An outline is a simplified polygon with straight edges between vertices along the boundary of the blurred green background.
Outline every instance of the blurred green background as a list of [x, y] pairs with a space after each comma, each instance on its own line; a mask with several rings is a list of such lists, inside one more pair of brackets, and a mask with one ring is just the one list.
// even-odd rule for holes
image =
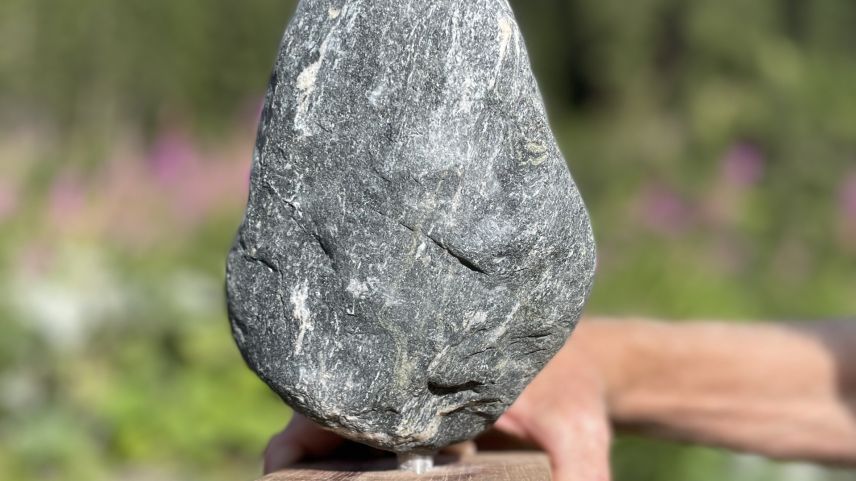
[[[245, 203], [249, 162], [259, 107], [280, 35], [295, 2], [280, 0], [3, 0], [0, 4], [0, 428], [0, 480], [250, 480], [260, 472], [260, 454], [268, 436], [284, 424], [290, 413], [244, 366], [230, 338], [223, 306], [224, 258]], [[856, 3], [850, 0], [522, 0], [514, 2], [559, 140], [592, 213], [600, 252], [599, 273], [589, 313], [638, 314], [669, 318], [800, 319], [852, 316], [856, 307]], [[852, 474], [805, 465], [773, 463], [749, 456], [622, 436], [613, 456], [618, 480], [851, 480]]]

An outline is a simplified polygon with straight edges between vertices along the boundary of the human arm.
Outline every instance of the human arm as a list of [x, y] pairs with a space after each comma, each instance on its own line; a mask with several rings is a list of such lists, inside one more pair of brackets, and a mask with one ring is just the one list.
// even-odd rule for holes
[[847, 322], [786, 324], [782, 323], [733, 324], [718, 322], [666, 323], [643, 320], [618, 321], [589, 319], [586, 330], [580, 330], [579, 344], [588, 347], [591, 358], [603, 374], [610, 417], [619, 428], [628, 428], [649, 435], [755, 453], [775, 458], [856, 466], [856, 324]]

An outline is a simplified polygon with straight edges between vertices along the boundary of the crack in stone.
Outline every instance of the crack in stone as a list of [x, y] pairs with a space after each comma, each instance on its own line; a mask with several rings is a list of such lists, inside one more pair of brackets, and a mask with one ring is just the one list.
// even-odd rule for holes
[[502, 404], [503, 400], [499, 398], [486, 398], [484, 399], [476, 399], [465, 403], [450, 410], [441, 412], [441, 416], [448, 416], [460, 412], [465, 411], [468, 413], [490, 420], [494, 420], [497, 415], [485, 412], [478, 409], [469, 409], [471, 408], [475, 408], [487, 406], [495, 404]]
[[422, 233], [425, 236], [449, 255], [457, 260], [462, 265], [471, 271], [483, 274], [489, 274], [473, 260], [467, 257], [455, 249], [445, 244], [445, 243], [431, 235]]
[[491, 350], [496, 350], [496, 347], [490, 346], [481, 349], [481, 350], [470, 353], [469, 353], [465, 356], [465, 360], [479, 355]]
[[245, 240], [242, 236], [239, 240], [239, 245], [242, 252], [242, 256], [249, 261], [261, 264], [267, 268], [272, 272], [280, 274], [280, 269], [273, 263], [269, 260], [262, 257], [256, 256], [250, 253], [245, 241]]
[[335, 259], [332, 250], [323, 237], [317, 233], [313, 232], [309, 234], [317, 241], [317, 242], [326, 256], [330, 259], [331, 263], [334, 263]]
[[466, 391], [475, 391], [476, 389], [485, 385], [485, 383], [473, 380], [462, 383], [449, 385], [433, 380], [429, 380], [427, 384], [428, 391], [437, 396], [442, 396], [460, 393]]
[[376, 209], [372, 208], [370, 210], [392, 221], [410, 231], [425, 237], [451, 257], [467, 269], [480, 274], [488, 275], [489, 273], [475, 262], [456, 249], [447, 245], [441, 240], [430, 234], [425, 233], [420, 227], [415, 227], [408, 224]]
[[[243, 235], [239, 234], [238, 239], [239, 249], [243, 258], [248, 261], [263, 265], [278, 276], [281, 284], [284, 284], [285, 280], [285, 276], [281, 269], [269, 260], [262, 257], [256, 256], [250, 253]], [[284, 313], [287, 312], [287, 306], [286, 301], [280, 289], [277, 290], [276, 294]], [[243, 337], [246, 337], [246, 332], [242, 328], [241, 333]], [[237, 315], [231, 318], [233, 319], [237, 319]]]
[[308, 230], [298, 218], [303, 216], [297, 204], [289, 200], [270, 184], [269, 180], [265, 178], [263, 181], [263, 186], [273, 193], [276, 198], [292, 209], [289, 216], [300, 229], [306, 234], [314, 239], [318, 244], [325, 255], [330, 261], [332, 267], [335, 267], [335, 259], [332, 250], [326, 240], [317, 232]]

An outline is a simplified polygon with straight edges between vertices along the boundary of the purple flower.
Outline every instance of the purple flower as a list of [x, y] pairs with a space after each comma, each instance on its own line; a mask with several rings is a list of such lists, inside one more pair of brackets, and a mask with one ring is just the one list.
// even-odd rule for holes
[[764, 173], [765, 167], [765, 159], [763, 153], [755, 145], [748, 143], [738, 143], [732, 147], [722, 159], [723, 174], [726, 181], [731, 184], [740, 187], [747, 187], [755, 184], [760, 181]]

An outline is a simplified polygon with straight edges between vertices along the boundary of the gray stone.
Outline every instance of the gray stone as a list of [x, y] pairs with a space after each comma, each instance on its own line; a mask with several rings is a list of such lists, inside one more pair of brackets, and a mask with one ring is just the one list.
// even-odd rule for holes
[[268, 90], [254, 156], [249, 206], [227, 263], [228, 307], [235, 339], [249, 366], [294, 409], [348, 438], [395, 452], [426, 452], [474, 436], [491, 425], [565, 342], [581, 313], [592, 282], [596, 255], [588, 215], [552, 135], [518, 27], [507, 0], [302, 0], [285, 33]]

